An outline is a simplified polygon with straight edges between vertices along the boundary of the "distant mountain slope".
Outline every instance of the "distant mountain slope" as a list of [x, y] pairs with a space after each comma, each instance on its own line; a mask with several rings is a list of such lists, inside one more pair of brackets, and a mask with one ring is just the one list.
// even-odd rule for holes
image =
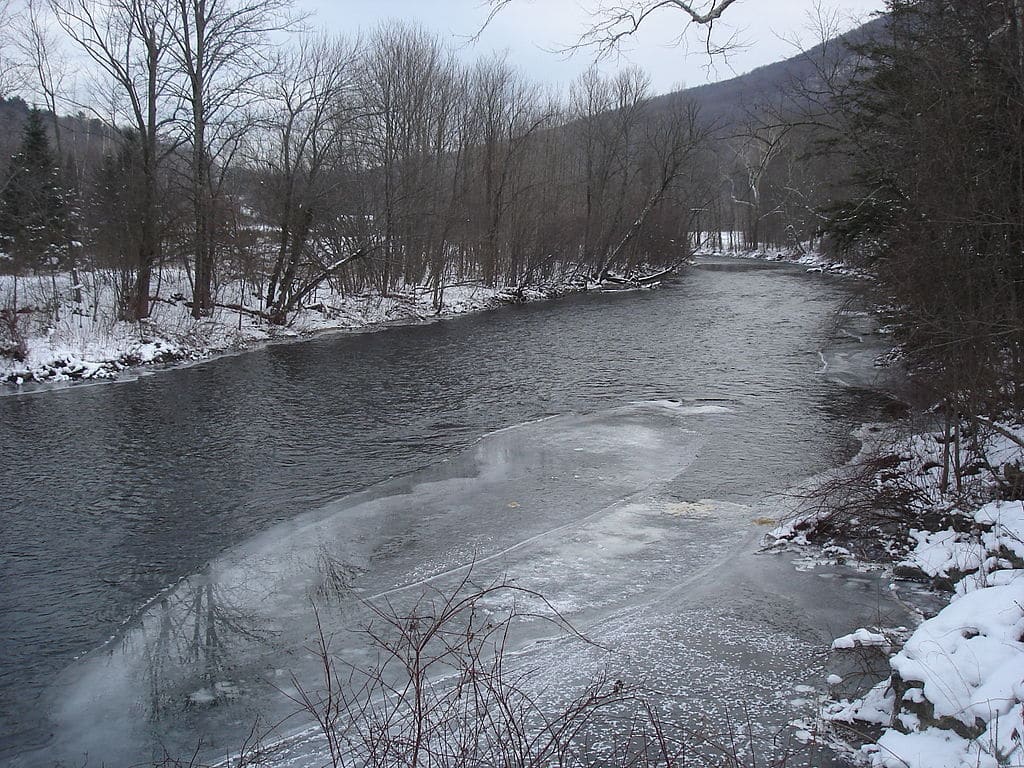
[[[694, 102], [699, 106], [703, 117], [718, 125], [731, 123], [742, 116], [744, 109], [767, 99], [774, 100], [782, 97], [788, 85], [807, 79], [815, 74], [814, 62], [821, 54], [822, 46], [818, 45], [803, 54], [757, 68], [740, 76], [663, 95], [655, 99], [655, 103], [666, 107], [681, 98]], [[840, 36], [830, 43], [861, 44], [878, 38], [884, 29], [885, 17], [878, 17]]]

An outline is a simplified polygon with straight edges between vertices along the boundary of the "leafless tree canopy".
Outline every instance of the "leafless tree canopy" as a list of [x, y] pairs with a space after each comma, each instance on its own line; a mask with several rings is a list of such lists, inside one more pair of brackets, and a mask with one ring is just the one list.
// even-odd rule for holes
[[[694, 2], [687, 0], [631, 0], [631, 2], [600, 2], [592, 12], [591, 26], [581, 32], [578, 42], [568, 48], [590, 48], [596, 50], [601, 57], [614, 52], [623, 40], [633, 35], [653, 17], [663, 11], [674, 12], [678, 15], [680, 32], [692, 25], [703, 27], [706, 49], [709, 54], [722, 52], [730, 48], [729, 44], [717, 45], [713, 43], [712, 33], [716, 23], [736, 0], [701, 0]], [[515, 2], [524, 2], [524, 0], [488, 0], [491, 9], [485, 26], [491, 22], [500, 11]]]
[[[191, 282], [190, 312], [200, 319], [220, 303], [280, 325], [311, 303], [325, 282], [334, 291], [400, 292], [410, 286], [428, 286], [439, 309], [447, 286], [470, 280], [506, 287], [514, 294], [547, 280], [580, 279], [677, 264], [688, 258], [694, 212], [707, 208], [716, 186], [698, 169], [710, 136], [695, 107], [657, 107], [645, 76], [634, 69], [609, 78], [590, 71], [573, 87], [570, 101], [558, 100], [501, 56], [491, 56], [467, 65], [429, 31], [401, 23], [386, 24], [359, 42], [295, 29], [287, 3], [260, 0], [31, 0], [33, 30], [22, 50], [52, 121], [56, 159], [75, 152], [62, 144], [61, 107], [82, 98], [68, 92], [64, 61], [69, 50], [86, 59], [88, 89], [109, 96], [110, 135], [102, 157], [75, 159], [75, 219], [87, 223], [71, 233], [69, 217], [61, 227], [68, 242], [82, 242], [60, 264], [115, 270], [120, 317], [146, 319], [158, 294], [162, 268], [183, 267]], [[221, 283], [241, 284], [252, 298], [220, 296]]]

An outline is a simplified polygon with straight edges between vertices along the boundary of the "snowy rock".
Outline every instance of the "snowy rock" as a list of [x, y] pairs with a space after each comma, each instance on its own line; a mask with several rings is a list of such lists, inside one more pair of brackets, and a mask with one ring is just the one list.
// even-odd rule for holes
[[[920, 625], [899, 653], [892, 658], [893, 684], [903, 708], [916, 714], [925, 728], [936, 726], [951, 730], [968, 739], [979, 737], [993, 720], [1007, 716], [1016, 703], [1024, 699], [1024, 643], [1019, 642], [1024, 632], [1024, 581], [1016, 579], [1006, 584], [980, 589], [958, 597], [938, 614]], [[921, 693], [913, 693], [911, 688], [921, 688]]]
[[891, 729], [886, 731], [874, 746], [865, 747], [862, 751], [874, 768], [962, 768], [967, 765], [976, 768], [1002, 768], [1024, 764], [1024, 749], [1020, 740], [1024, 729], [1022, 705], [1018, 704], [1005, 716], [992, 721], [981, 735], [974, 739], [965, 739], [953, 731], [936, 728], [932, 728], [906, 733]]
[[974, 518], [978, 524], [991, 529], [981, 537], [986, 549], [990, 554], [1002, 556], [1011, 562], [1015, 568], [1024, 568], [1024, 501], [994, 501], [982, 507], [975, 513]]
[[864, 628], [860, 628], [854, 632], [834, 640], [831, 646], [833, 650], [852, 650], [858, 648], [877, 648], [887, 651], [891, 648], [889, 641], [883, 634], [870, 631]]
[[[1008, 568], [1010, 561], [992, 556], [980, 563], [977, 571], [958, 582], [953, 600], [935, 616], [921, 624], [891, 661], [892, 679], [880, 684], [862, 701], [833, 703], [824, 711], [823, 718], [834, 722], [867, 721], [874, 708], [871, 703], [883, 687], [893, 703], [892, 720], [876, 744], [862, 748], [861, 755], [874, 768], [938, 768], [959, 766], [994, 767], [1024, 764], [1024, 642], [1024, 569]], [[1024, 526], [1024, 511], [1020, 502], [996, 502], [985, 505], [972, 516], [978, 525], [992, 529], [982, 536], [984, 550], [1009, 552], [1017, 557]], [[963, 541], [947, 536], [919, 536], [921, 542], [945, 541], [959, 544]], [[924, 562], [941, 565], [941, 557]]]
[[967, 759], [967, 742], [951, 731], [936, 728], [910, 734], [905, 734], [895, 730], [887, 730], [874, 746], [864, 750], [871, 758], [871, 763], [874, 768], [961, 768], [970, 764]]
[[[890, 657], [891, 678], [876, 685], [863, 699], [828, 703], [822, 711], [822, 721], [834, 723], [871, 723], [884, 726], [878, 742], [860, 749], [860, 761], [876, 768], [935, 768], [967, 766], [981, 768], [1024, 764], [1024, 501], [983, 501], [1014, 487], [1022, 456], [1019, 438], [1024, 428], [1003, 424], [976, 437], [964, 459], [965, 472], [955, 498], [950, 497], [943, 470], [947, 438], [943, 433], [908, 437], [901, 446], [902, 465], [873, 474], [877, 488], [907, 491], [906, 516], [917, 524], [910, 534], [910, 552], [897, 538], [891, 551], [899, 553], [893, 572], [895, 577], [914, 579], [953, 590], [949, 603], [938, 614], [920, 624], [899, 650]], [[843, 651], [877, 642], [877, 633], [862, 629], [835, 641], [832, 647]], [[803, 526], [797, 524], [780, 533], [796, 538]]]
[[916, 545], [906, 558], [894, 566], [894, 575], [898, 578], [919, 581], [930, 581], [940, 588], [951, 589], [964, 575], [975, 572], [980, 568], [985, 558], [984, 547], [970, 535], [949, 529], [935, 532], [911, 530], [910, 534]]
[[895, 695], [888, 679], [876, 685], [862, 698], [853, 701], [845, 700], [834, 702], [826, 706], [822, 713], [822, 719], [828, 722], [836, 722], [849, 724], [858, 723], [865, 723], [875, 725], [889, 725], [893, 716], [895, 701]]

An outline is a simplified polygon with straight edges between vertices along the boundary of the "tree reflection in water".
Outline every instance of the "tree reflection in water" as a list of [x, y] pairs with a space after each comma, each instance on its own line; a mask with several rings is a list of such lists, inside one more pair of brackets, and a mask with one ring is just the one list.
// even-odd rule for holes
[[239, 696], [238, 684], [229, 679], [230, 672], [250, 650], [250, 645], [266, 643], [278, 634], [253, 607], [245, 610], [240, 607], [239, 590], [218, 580], [215, 569], [211, 566], [190, 578], [160, 598], [143, 619], [141, 627], [144, 663], [142, 667], [148, 693], [148, 716], [154, 721], [181, 710], [183, 706], [208, 706]]

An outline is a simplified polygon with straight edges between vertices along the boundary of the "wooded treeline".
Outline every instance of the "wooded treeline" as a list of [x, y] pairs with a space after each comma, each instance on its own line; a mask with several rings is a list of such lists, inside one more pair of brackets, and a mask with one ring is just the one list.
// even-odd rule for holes
[[[678, 264], [701, 244], [739, 248], [799, 247], [821, 228], [822, 162], [811, 157], [809, 134], [761, 104], [739, 105], [739, 117], [707, 119], [685, 96], [655, 97], [642, 71], [587, 72], [560, 95], [528, 79], [504, 58], [491, 56], [468, 64], [425, 30], [393, 22], [358, 40], [306, 31], [285, 0], [22, 0], [0, 0], [10, 21], [0, 45], [0, 94], [23, 93], [42, 108], [25, 122], [19, 145], [6, 135], [12, 162], [2, 169], [4, 209], [0, 214], [0, 270], [16, 274], [70, 273], [73, 286], [100, 269], [113, 277], [117, 318], [143, 320], [161, 295], [153, 276], [166, 266], [188, 274], [190, 312], [198, 318], [246, 291], [260, 298], [244, 308], [274, 323], [285, 324], [324, 282], [333, 290], [390, 292], [407, 285], [432, 286], [435, 306], [442, 306], [445, 285], [467, 281], [512, 287]], [[54, 281], [52, 305], [67, 302]], [[223, 296], [223, 285], [246, 287]], [[78, 118], [59, 118], [74, 107]]]
[[[2, 58], [9, 90], [19, 77], [45, 99], [45, 110], [33, 112], [3, 180], [5, 205], [0, 220], [6, 271], [108, 269], [118, 273], [118, 316], [137, 320], [150, 314], [155, 270], [166, 264], [188, 270], [192, 315], [202, 318], [217, 304], [220, 284], [244, 279], [263, 300], [259, 310], [270, 322], [285, 323], [319, 285], [328, 280], [339, 290], [373, 289], [385, 294], [404, 285], [432, 285], [439, 306], [445, 285], [464, 280], [516, 287], [558, 276], [677, 264], [688, 256], [694, 218], [715, 193], [704, 164], [710, 131], [688, 104], [654, 111], [647, 77], [633, 69], [612, 77], [587, 72], [562, 99], [526, 79], [508, 60], [492, 56], [467, 65], [430, 33], [394, 22], [359, 40], [302, 31], [286, 3], [272, 0], [29, 0], [20, 22], [39, 34], [19, 47], [20, 60]], [[87, 107], [110, 115], [100, 153], [63, 142], [58, 105], [77, 96], [64, 91], [71, 62], [86, 61], [91, 85]]]

